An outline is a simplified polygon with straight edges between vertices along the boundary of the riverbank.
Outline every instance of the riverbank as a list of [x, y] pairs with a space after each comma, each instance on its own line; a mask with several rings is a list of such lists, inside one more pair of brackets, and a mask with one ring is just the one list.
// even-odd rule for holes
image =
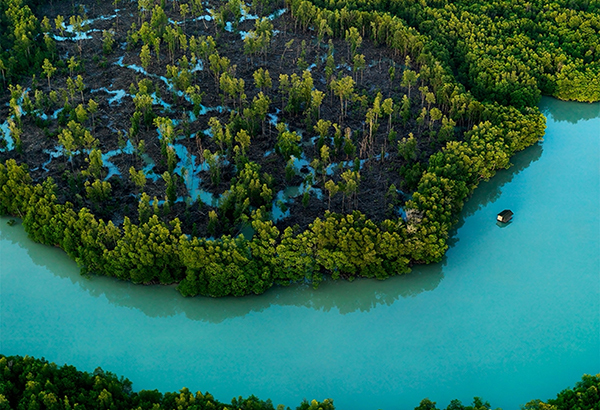
[[[264, 401], [253, 395], [244, 400], [241, 396], [232, 398], [231, 407], [224, 403], [220, 403], [208, 392], [197, 391], [195, 394], [185, 387], [176, 392], [160, 393], [156, 390], [136, 392], [132, 391], [130, 381], [97, 367], [92, 374], [79, 371], [71, 366], [65, 365], [60, 367], [43, 359], [36, 359], [31, 357], [7, 356], [0, 355], [1, 379], [7, 387], [0, 396], [0, 405], [6, 408], [29, 408], [60, 403], [63, 397], [67, 406], [96, 406], [99, 402], [103, 407], [120, 408], [138, 408], [169, 409], [176, 405], [179, 410], [210, 410], [216, 408], [225, 410], [236, 409], [275, 410], [274, 404], [269, 400]], [[547, 404], [538, 399], [527, 402], [527, 409], [571, 410], [575, 408], [586, 409], [596, 408], [600, 403], [597, 391], [600, 386], [600, 374], [594, 376], [585, 374], [573, 389], [568, 388], [560, 392], [555, 399], [550, 399]], [[334, 402], [331, 398], [321, 401], [304, 399], [295, 410], [335, 410]], [[474, 397], [472, 406], [464, 407], [459, 400], [453, 400], [446, 410], [491, 409], [490, 404], [479, 397]], [[424, 398], [415, 410], [437, 410], [436, 403]], [[291, 409], [278, 404], [277, 410]]]
[[[237, 394], [271, 398], [277, 403], [294, 404], [306, 397], [334, 397], [337, 408], [412, 408], [425, 396], [445, 407], [455, 397], [467, 404], [476, 394], [504, 409], [515, 409], [533, 398], [549, 398], [585, 373], [595, 374], [600, 366], [600, 326], [599, 239], [600, 224], [598, 164], [600, 148], [598, 106], [544, 99], [540, 107], [549, 120], [544, 141], [513, 157], [514, 166], [482, 184], [466, 204], [450, 243], [450, 248], [442, 263], [416, 267], [411, 274], [385, 280], [325, 281], [316, 291], [306, 284], [272, 288], [262, 295], [245, 298], [183, 298], [170, 287], [142, 287], [105, 277], [80, 275], [78, 267], [60, 250], [30, 242], [21, 227], [0, 223], [3, 354], [39, 355], [57, 363], [69, 363], [89, 372], [100, 366], [131, 378], [134, 388], [174, 391], [184, 386], [207, 389], [221, 402]], [[515, 209], [515, 220], [504, 229], [495, 225], [495, 215], [504, 208]], [[315, 373], [315, 363], [325, 364], [327, 370]]]

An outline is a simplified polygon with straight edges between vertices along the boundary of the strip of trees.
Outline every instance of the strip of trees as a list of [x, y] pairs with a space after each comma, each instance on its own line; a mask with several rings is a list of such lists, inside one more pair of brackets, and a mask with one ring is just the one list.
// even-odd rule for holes
[[[162, 393], [157, 390], [142, 390], [138, 392], [133, 391], [129, 380], [98, 368], [92, 373], [79, 371], [73, 366], [65, 365], [60, 367], [43, 359], [37, 359], [27, 356], [8, 356], [0, 355], [0, 410], [29, 409], [69, 410], [79, 408], [95, 409], [146, 410], [178, 409], [183, 410], [238, 410], [291, 410], [283, 405], [274, 406], [270, 399], [265, 401], [252, 395], [247, 398], [237, 397], [233, 398], [230, 404], [219, 402], [209, 392], [203, 393], [199, 391], [194, 394], [186, 387], [177, 392]], [[304, 400], [295, 410], [334, 410], [333, 400], [326, 399], [321, 402]]]
[[[232, 399], [231, 404], [219, 402], [209, 393], [196, 392], [195, 394], [185, 387], [178, 392], [170, 392], [162, 393], [157, 390], [142, 390], [136, 393], [132, 389], [132, 384], [129, 380], [98, 368], [91, 373], [80, 371], [69, 365], [59, 366], [44, 359], [38, 359], [28, 356], [10, 356], [0, 355], [0, 410], [23, 409], [40, 409], [63, 410], [82, 408], [153, 410], [171, 409], [208, 410], [218, 409], [227, 410], [290, 410], [283, 405], [274, 406], [270, 399], [265, 401], [253, 396], [244, 399], [240, 396]], [[557, 394], [556, 398], [545, 401], [533, 400], [523, 406], [523, 410], [600, 410], [600, 374], [596, 375], [585, 375], [575, 384], [574, 388], [568, 388]], [[471, 405], [464, 405], [458, 400], [452, 400], [445, 410], [491, 410], [491, 404], [476, 396]], [[321, 402], [304, 400], [295, 410], [335, 410], [333, 400], [326, 399]], [[414, 410], [437, 410], [436, 403], [425, 398]]]

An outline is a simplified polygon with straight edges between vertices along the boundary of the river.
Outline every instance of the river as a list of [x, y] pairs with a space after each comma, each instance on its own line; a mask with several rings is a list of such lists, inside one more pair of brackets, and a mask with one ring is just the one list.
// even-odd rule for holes
[[[584, 373], [600, 373], [600, 104], [566, 103], [544, 97], [540, 106], [548, 120], [545, 140], [512, 158], [514, 166], [481, 185], [466, 205], [443, 263], [415, 268], [412, 274], [383, 281], [325, 282], [316, 290], [302, 285], [272, 289], [264, 295], [234, 299], [183, 298], [171, 287], [139, 287], [104, 277], [80, 277], [77, 267], [62, 251], [30, 242], [19, 224], [8, 226], [8, 218], [0, 218], [0, 353], [43, 357], [60, 365], [66, 363], [91, 372], [98, 366], [131, 379], [134, 389], [178, 390], [182, 387], [210, 392], [219, 400], [227, 402], [234, 396], [252, 394], [294, 407], [304, 398], [333, 398], [338, 409], [413, 409], [425, 396], [445, 407], [455, 397], [469, 404], [473, 396], [481, 396], [495, 407], [511, 410], [534, 398], [547, 399], [579, 380]], [[506, 207], [516, 212], [512, 223], [504, 227], [496, 226], [495, 215]]]

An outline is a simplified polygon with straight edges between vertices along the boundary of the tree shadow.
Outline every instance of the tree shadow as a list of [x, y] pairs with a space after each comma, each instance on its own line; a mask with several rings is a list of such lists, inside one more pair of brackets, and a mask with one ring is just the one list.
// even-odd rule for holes
[[460, 215], [457, 223], [449, 233], [448, 246], [453, 247], [458, 243], [459, 239], [456, 232], [463, 226], [467, 218], [471, 216], [488, 205], [498, 200], [502, 194], [502, 188], [513, 180], [515, 176], [535, 162], [539, 160], [543, 152], [543, 147], [541, 143], [537, 143], [514, 155], [511, 159], [513, 165], [507, 169], [498, 171], [495, 176], [488, 181], [481, 182], [472, 195], [466, 202]]
[[588, 103], [566, 102], [550, 97], [543, 97], [540, 102], [539, 107], [540, 111], [547, 117], [552, 120], [558, 122], [566, 121], [575, 124], [580, 121], [584, 121], [600, 117], [600, 103]]
[[201, 297], [185, 298], [177, 292], [174, 285], [168, 286], [152, 285], [148, 286], [138, 285], [112, 278], [94, 275], [82, 276], [76, 264], [60, 249], [33, 243], [26, 235], [20, 221], [13, 226], [7, 226], [8, 218], [0, 218], [0, 240], [8, 241], [26, 250], [33, 263], [46, 269], [57, 277], [66, 279], [94, 297], [105, 297], [110, 304], [138, 310], [151, 317], [167, 317], [183, 314], [191, 320], [213, 323], [220, 323], [228, 319], [245, 316], [251, 313], [258, 313], [275, 306], [287, 307], [294, 306], [328, 312], [337, 310], [341, 315], [356, 312], [367, 312], [380, 306], [389, 306], [401, 299], [415, 297], [422, 293], [434, 290], [444, 278], [443, 270], [447, 260], [437, 264], [415, 266], [412, 273], [383, 280], [367, 279], [357, 279], [352, 282], [341, 280], [326, 280], [316, 289], [307, 284], [294, 284], [286, 287], [275, 286], [261, 295], [217, 298]]

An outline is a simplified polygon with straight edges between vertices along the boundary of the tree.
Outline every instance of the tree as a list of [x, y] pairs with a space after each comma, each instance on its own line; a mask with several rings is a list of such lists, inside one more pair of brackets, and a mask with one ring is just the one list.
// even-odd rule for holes
[[8, 125], [10, 133], [14, 142], [15, 150], [16, 148], [17, 152], [22, 153], [22, 143], [21, 138], [23, 131], [20, 124], [20, 120], [16, 122], [11, 119], [8, 119]]
[[328, 180], [325, 184], [324, 186], [326, 190], [327, 190], [329, 194], [328, 203], [328, 210], [330, 210], [331, 204], [331, 200], [339, 191], [340, 187], [331, 180]]
[[50, 79], [57, 69], [53, 66], [51, 62], [46, 58], [44, 61], [42, 68], [44, 73], [46, 76], [48, 80], [48, 88], [51, 89]]
[[152, 209], [150, 205], [150, 198], [146, 193], [142, 193], [139, 200], [138, 205], [138, 219], [140, 224], [147, 223], [149, 219], [153, 213]]
[[391, 131], [392, 127], [392, 115], [394, 111], [394, 107], [393, 100], [392, 98], [388, 98], [383, 101], [382, 106], [381, 106], [384, 113], [384, 114], [388, 115], [388, 133]]
[[179, 11], [183, 21], [184, 27], [184, 31], [185, 29], [186, 21], [186, 17], [189, 12], [190, 12], [189, 5], [185, 3], [181, 3]]
[[103, 53], [106, 55], [111, 54], [113, 50], [113, 46], [115, 42], [114, 37], [111, 31], [105, 30], [104, 29], [102, 34], [103, 40]]
[[428, 399], [423, 399], [418, 407], [415, 408], [415, 410], [437, 410], [436, 403], [431, 401]]
[[176, 182], [172, 175], [168, 172], [165, 172], [161, 175], [165, 183], [166, 197], [170, 205], [173, 205], [177, 197], [176, 194]]
[[87, 174], [95, 179], [101, 179], [102, 175], [103, 164], [102, 155], [101, 151], [96, 148], [91, 150], [88, 161], [90, 162], [88, 167]]
[[204, 93], [198, 85], [194, 85], [187, 88], [186, 92], [193, 106], [193, 111], [194, 115], [198, 116], [201, 110], [202, 106], [202, 101]]
[[81, 58], [82, 48], [82, 42], [84, 30], [84, 26], [83, 25], [84, 21], [81, 15], [74, 15], [70, 17], [69, 22], [72, 27], [73, 27], [73, 31], [76, 33], [77, 43], [80, 55], [80, 59]]
[[165, 34], [166, 26], [167, 28], [168, 19], [163, 9], [160, 5], [155, 5], [153, 9], [151, 18], [150, 25], [158, 37], [163, 37], [163, 34]]
[[89, 99], [88, 104], [88, 111], [92, 116], [92, 128], [96, 128], [95, 127], [94, 123], [95, 115], [98, 111], [98, 105], [93, 99]]
[[356, 53], [358, 48], [362, 45], [362, 38], [358, 30], [354, 27], [350, 27], [345, 34], [345, 38], [348, 43], [349, 49], [348, 47], [349, 53], [349, 59], [352, 60]]
[[230, 68], [230, 61], [227, 57], [223, 57], [219, 56], [218, 52], [216, 51], [208, 56], [209, 64], [209, 70], [212, 72], [216, 82], [216, 86], [218, 87], [220, 78], [222, 74]]
[[88, 181], [85, 182], [85, 187], [88, 198], [94, 203], [99, 204], [104, 201], [110, 198], [112, 188], [110, 183], [106, 181], [101, 181], [97, 179], [92, 184]]
[[243, 79], [234, 77], [229, 74], [229, 72], [222, 72], [220, 79], [220, 89], [231, 98], [234, 102], [234, 109], [236, 105], [236, 100], [239, 104], [239, 108], [241, 109], [242, 105], [246, 98], [246, 94], [244, 92], [245, 87], [245, 83]]
[[273, 35], [273, 26], [269, 19], [263, 17], [255, 22], [255, 29], [248, 32], [244, 38], [244, 53], [252, 55], [259, 53], [262, 53], [264, 58], [265, 57]]
[[198, 19], [204, 12], [204, 5], [202, 4], [202, 0], [192, 0], [191, 3], [191, 10], [192, 16], [196, 17], [196, 28], [198, 27], [198, 23], [200, 19]]
[[143, 23], [141, 22], [145, 20], [146, 20], [148, 16], [151, 11], [151, 7], [152, 5], [151, 0], [138, 0], [139, 19], [139, 24]]
[[341, 112], [340, 121], [346, 116], [347, 108], [347, 102], [349, 98], [353, 95], [355, 83], [351, 76], [346, 76], [338, 80], [332, 80], [330, 86], [332, 90], [340, 99], [340, 108]]
[[556, 406], [542, 402], [541, 400], [534, 400], [527, 402], [522, 408], [522, 410], [559, 410]]
[[310, 121], [312, 117], [316, 114], [316, 118], [320, 118], [320, 112], [322, 103], [325, 95], [322, 91], [316, 90], [311, 90], [310, 105], [307, 111], [307, 119]]
[[0, 57], [0, 73], [2, 76], [3, 83], [5, 83], [6, 79], [7, 69], [5, 62]]
[[416, 122], [419, 128], [420, 129], [425, 123], [428, 113], [428, 111], [426, 107], [422, 107], [418, 117], [417, 118]]
[[408, 88], [408, 97], [410, 100], [411, 88], [412, 86], [416, 85], [419, 77], [419, 74], [409, 69], [405, 69], [407, 70], [404, 70], [401, 85]]
[[147, 70], [149, 66], [151, 61], [151, 57], [150, 50], [148, 45], [143, 45], [140, 54], [140, 59], [142, 66], [145, 70]]
[[202, 156], [206, 162], [208, 166], [211, 181], [213, 185], [218, 185], [221, 180], [221, 171], [222, 161], [221, 156], [216, 152], [212, 154], [210, 150], [206, 149], [203, 152]]
[[143, 170], [136, 171], [134, 167], [132, 166], [129, 170], [130, 178], [132, 182], [133, 182], [137, 189], [137, 193], [142, 192], [146, 184], [146, 178], [145, 174]]
[[78, 75], [75, 81], [75, 87], [76, 91], [80, 92], [82, 103], [82, 104], [85, 103], [83, 93], [85, 86], [83, 81], [83, 77], [80, 75]]
[[84, 124], [87, 120], [88, 118], [88, 114], [85, 108], [82, 104], [80, 104], [76, 107], [75, 111], [75, 115], [77, 119], [77, 120], [80, 124]]
[[279, 131], [275, 148], [276, 152], [282, 155], [286, 162], [292, 155], [298, 158], [301, 153], [301, 148], [299, 144], [301, 140], [301, 136], [295, 132], [290, 132], [284, 123], [280, 123], [276, 125], [278, 130]]
[[254, 71], [253, 76], [256, 88], [260, 90], [263, 94], [268, 89], [272, 88], [272, 80], [270, 76], [269, 71], [262, 68], [257, 69], [259, 70]]
[[322, 120], [318, 120], [317, 124], [313, 127], [315, 132], [320, 136], [320, 138], [324, 140], [327, 136], [332, 125], [331, 121], [327, 121], [320, 119]]
[[75, 56], [71, 56], [68, 61], [67, 64], [68, 68], [69, 68], [70, 75], [72, 78], [73, 74], [74, 70], [75, 70], [79, 69], [80, 65]]
[[327, 20], [325, 19], [320, 19], [318, 25], [317, 24], [317, 29], [318, 43], [322, 43], [325, 36], [326, 35], [331, 36], [333, 35], [333, 31], [329, 25]]
[[273, 197], [273, 193], [270, 187], [272, 182], [272, 178], [266, 174], [260, 175], [260, 166], [253, 162], [248, 162], [243, 165], [243, 168], [230, 186], [229, 190], [224, 193], [219, 206], [220, 212], [222, 216], [235, 224], [242, 222], [246, 222], [250, 216], [251, 207], [258, 208], [271, 204]]
[[353, 57], [353, 71], [355, 78], [356, 81], [358, 81], [358, 74], [360, 71], [361, 80], [362, 82], [365, 67], [366, 67], [365, 57], [364, 54], [355, 54]]
[[402, 99], [400, 111], [400, 115], [402, 118], [404, 125], [410, 119], [411, 115], [411, 104], [410, 99], [406, 96], [408, 95], [404, 94]]
[[251, 138], [247, 131], [243, 129], [242, 129], [236, 134], [235, 138], [235, 142], [240, 146], [241, 152], [244, 156], [250, 145]]
[[64, 23], [64, 17], [61, 15], [57, 15], [57, 16], [54, 21], [56, 29], [60, 31], [60, 35], [63, 36], [64, 36], [64, 28], [65, 30]]
[[360, 173], [357, 171], [345, 170], [341, 175], [344, 182], [341, 186], [341, 189], [345, 196], [348, 202], [348, 206], [351, 207], [352, 199], [354, 197], [354, 207], [358, 206], [357, 205], [357, 194], [359, 186], [360, 180]]
[[430, 114], [430, 128], [432, 128], [435, 122], [441, 120], [443, 116], [442, 112], [436, 107], [435, 107], [431, 109]]
[[409, 133], [409, 138], [404, 138], [398, 142], [398, 152], [401, 157], [406, 161], [410, 161], [415, 160], [417, 156], [416, 151], [417, 142], [415, 138], [412, 133]]
[[[253, 119], [256, 118], [261, 121], [262, 127], [262, 134], [265, 135], [265, 122], [266, 116], [268, 112], [271, 101], [269, 97], [264, 95], [262, 92], [259, 92], [257, 96], [253, 100], [250, 108], [250, 112]], [[245, 114], [248, 111], [244, 110]]]
[[[65, 156], [70, 162], [74, 153], [78, 147], [72, 132], [68, 129], [64, 129], [59, 133], [58, 138], [59, 143], [63, 146], [65, 152]], [[72, 162], [71, 165], [72, 167]]]
[[373, 134], [376, 133], [378, 126], [378, 119], [381, 113], [381, 100], [382, 96], [381, 93], [378, 93], [374, 101], [372, 108], [368, 109], [366, 116], [366, 122], [369, 126], [369, 138], [368, 144], [371, 148], [374, 143]]

